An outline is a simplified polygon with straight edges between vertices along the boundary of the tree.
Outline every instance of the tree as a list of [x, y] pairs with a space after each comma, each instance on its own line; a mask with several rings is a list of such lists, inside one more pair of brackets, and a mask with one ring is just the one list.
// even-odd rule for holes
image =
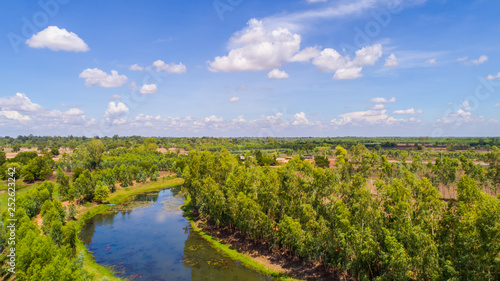
[[4, 151], [0, 151], [0, 166], [2, 166], [6, 161], [6, 153]]
[[60, 153], [57, 147], [53, 147], [50, 152], [53, 156], [58, 156]]
[[108, 187], [104, 185], [99, 181], [95, 190], [94, 196], [94, 200], [99, 203], [102, 203], [106, 201], [109, 195], [109, 191]]
[[317, 155], [319, 156], [315, 156], [315, 163], [317, 167], [325, 168], [329, 168], [330, 162], [328, 158], [328, 157], [321, 156]]
[[69, 180], [69, 176], [64, 174], [63, 169], [62, 171], [61, 167], [58, 167], [56, 171], [56, 181], [59, 185], [59, 191], [60, 197], [65, 199], [68, 197], [68, 193], [70, 186]]
[[86, 144], [86, 148], [87, 160], [89, 164], [91, 169], [96, 169], [99, 165], [102, 156], [104, 151], [104, 145], [101, 140], [97, 139], [94, 139]]
[[95, 189], [95, 185], [92, 181], [92, 179], [91, 174], [89, 170], [85, 170], [78, 178], [75, 182], [74, 186], [77, 192], [78, 196], [83, 196], [83, 200], [89, 201], [89, 202], [93, 200]]
[[76, 180], [84, 170], [84, 169], [80, 167], [76, 167], [73, 169], [73, 173], [71, 179], [72, 182], [75, 182]]
[[51, 162], [53, 162], [52, 160], [46, 157], [35, 157], [29, 161], [27, 165], [23, 167], [22, 172], [23, 177], [25, 182], [32, 182], [36, 181], [43, 180], [49, 175], [52, 174]]

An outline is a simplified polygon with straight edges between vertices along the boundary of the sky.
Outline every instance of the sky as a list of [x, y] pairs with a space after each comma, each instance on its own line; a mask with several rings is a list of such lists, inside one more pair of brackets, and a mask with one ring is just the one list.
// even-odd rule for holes
[[497, 15], [500, 8], [500, 1], [488, 0], [455, 1], [437, 0], [279, 0], [275, 1], [239, 0], [188, 1], [182, 0], [154, 1], [86, 1], [64, 0], [16, 1], [0, 1], [0, 136], [36, 135], [85, 136], [139, 135], [146, 136], [282, 137], [393, 136], [500, 136], [500, 22]]

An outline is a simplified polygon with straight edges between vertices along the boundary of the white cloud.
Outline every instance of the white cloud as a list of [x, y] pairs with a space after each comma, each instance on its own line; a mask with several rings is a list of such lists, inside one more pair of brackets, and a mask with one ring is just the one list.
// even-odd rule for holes
[[336, 71], [334, 75], [333, 79], [338, 80], [348, 80], [355, 79], [363, 76], [362, 75], [360, 72], [362, 71], [362, 67], [355, 67], [351, 68], [342, 68]]
[[120, 125], [126, 123], [126, 116], [129, 112], [129, 109], [124, 103], [120, 102], [115, 103], [113, 101], [109, 103], [104, 115], [104, 121], [109, 124], [116, 125]]
[[23, 93], [16, 93], [16, 95], [12, 97], [0, 97], [0, 107], [2, 110], [15, 111], [19, 111], [24, 113], [35, 112], [42, 110], [42, 106], [38, 104], [34, 103]]
[[129, 110], [129, 109], [124, 103], [120, 102], [115, 103], [113, 101], [109, 103], [107, 108], [105, 112], [105, 116], [107, 117], [118, 116], [126, 114], [128, 114]]
[[117, 71], [111, 69], [111, 74], [108, 74], [97, 68], [92, 69], [86, 69], [78, 76], [85, 79], [85, 85], [88, 87], [94, 86], [107, 87], [119, 87], [126, 83], [128, 78], [124, 75], [119, 75]]
[[399, 66], [399, 62], [395, 54], [391, 54], [390, 56], [386, 58], [386, 62], [385, 62], [384, 66], [389, 67], [395, 67]]
[[469, 58], [466, 56], [464, 57], [457, 58], [458, 63], [459, 62], [463, 62], [467, 60]]
[[416, 118], [402, 119], [398, 119], [387, 115], [387, 111], [382, 104], [374, 105], [374, 108], [363, 111], [359, 111], [346, 113], [340, 115], [340, 118], [331, 120], [331, 124], [335, 126], [339, 126], [350, 125], [358, 126], [389, 125], [400, 124], [415, 123], [419, 123], [422, 121]]
[[223, 122], [223, 118], [222, 117], [218, 118], [214, 115], [212, 115], [212, 116], [204, 118], [204, 121], [207, 122], [214, 122], [218, 123]]
[[116, 95], [112, 95], [111, 98], [114, 99], [119, 99], [123, 98], [119, 95], [115, 94]]
[[54, 133], [59, 133], [63, 131], [67, 132], [70, 128], [79, 127], [81, 132], [82, 127], [85, 127], [87, 123], [91, 122], [91, 119], [86, 119], [85, 114], [81, 109], [75, 108], [71, 108], [64, 112], [57, 110], [52, 110], [44, 108], [40, 105], [33, 102], [23, 93], [17, 93], [16, 95], [9, 97], [0, 97], [0, 126], [5, 123], [13, 127], [18, 121], [21, 126], [30, 132], [34, 132], [38, 131], [47, 134], [52, 128], [58, 128], [62, 130]]
[[343, 125], [351, 123], [357, 124], [362, 123], [374, 124], [381, 121], [386, 120], [388, 117], [385, 109], [379, 110], [371, 109], [366, 111], [349, 112], [351, 113], [340, 114], [341, 119], [333, 119], [331, 122], [336, 125]]
[[35, 34], [30, 38], [26, 42], [27, 45], [33, 48], [47, 48], [54, 51], [62, 51], [85, 52], [89, 50], [88, 45], [76, 34], [72, 32], [68, 32], [65, 28], [61, 29], [56, 26], [50, 26], [45, 29]]
[[4, 116], [5, 118], [18, 121], [28, 121], [32, 119], [29, 116], [25, 116], [21, 114], [17, 111], [11, 110], [2, 110], [4, 109], [0, 110], [0, 116]]
[[[267, 31], [262, 22], [254, 19], [248, 21], [246, 29], [240, 32], [235, 33], [230, 40], [231, 49], [227, 56], [222, 56], [215, 57], [213, 61], [209, 63], [209, 69], [213, 72], [229, 72], [248, 71], [265, 70], [277, 68], [291, 61], [294, 56], [299, 52], [300, 48], [301, 39], [300, 35], [291, 33], [288, 29], [279, 27], [271, 31]], [[304, 56], [299, 59], [305, 59]]]
[[498, 74], [494, 75], [489, 75], [484, 79], [489, 80], [500, 79], [500, 71]]
[[393, 114], [398, 115], [408, 115], [421, 114], [422, 112], [422, 110], [416, 110], [413, 108], [409, 108], [405, 110], [395, 110], [393, 113]]
[[465, 110], [470, 111], [471, 109], [469, 101], [464, 101], [462, 104], [462, 108]]
[[137, 65], [139, 64], [133, 64], [135, 65], [131, 65], [129, 68], [130, 70], [137, 71], [143, 71], [145, 68], [141, 66]]
[[229, 101], [232, 102], [236, 102], [240, 100], [240, 98], [238, 97], [232, 97], [232, 99], [231, 97]]
[[335, 50], [331, 48], [326, 48], [322, 51], [321, 51], [320, 55], [313, 60], [313, 64], [317, 66], [321, 71], [330, 72], [335, 71], [344, 67], [346, 64], [347, 59]]
[[352, 61], [349, 56], [343, 56], [337, 51], [331, 48], [326, 48], [313, 60], [313, 64], [317, 66], [321, 71], [330, 72], [336, 71], [333, 79], [338, 80], [354, 79], [357, 78], [362, 77], [361, 71], [363, 66], [372, 65], [382, 56], [382, 47], [379, 43], [374, 45], [365, 47], [355, 52], [355, 56]]
[[319, 56], [321, 52], [318, 48], [319, 47], [308, 47], [300, 51], [292, 57], [290, 61], [293, 62], [306, 62], [310, 60]]
[[154, 84], [144, 84], [139, 91], [142, 94], [152, 94], [156, 93], [157, 90], [157, 86]]
[[165, 62], [161, 60], [156, 60], [158, 61], [153, 62], [153, 66], [156, 68], [156, 72], [160, 72], [162, 71], [166, 72], [171, 73], [181, 74], [186, 72], [186, 66], [181, 63], [177, 64], [173, 63], [166, 64]]
[[389, 99], [388, 99], [381, 97], [375, 97], [377, 98], [372, 98], [370, 101], [370, 102], [375, 103], [391, 103], [396, 102], [396, 98], [394, 97], [393, 97]]
[[132, 81], [129, 85], [129, 89], [132, 90], [133, 90], [137, 89], [137, 85], [136, 85], [135, 81]]
[[497, 103], [493, 106], [496, 107], [500, 107], [500, 103]]
[[280, 79], [289, 78], [289, 76], [285, 71], [281, 71], [278, 69], [274, 69], [268, 73], [267, 76], [270, 79]]
[[374, 65], [382, 55], [382, 45], [380, 44], [373, 44], [375, 45], [368, 46], [361, 49], [355, 52], [355, 57], [353, 61], [354, 66], [359, 66]]
[[463, 110], [464, 109], [459, 109], [459, 110], [447, 114], [442, 118], [436, 120], [436, 123], [441, 124], [449, 124], [454, 123], [455, 125], [459, 125], [463, 123], [470, 123], [472, 122], [484, 120], [484, 117], [475, 115], [469, 111]]
[[435, 58], [433, 58], [428, 60], [427, 59], [426, 64], [431, 65], [437, 65], [437, 62]]
[[296, 113], [291, 121], [291, 125], [296, 126], [309, 126], [314, 124], [314, 123], [308, 120], [304, 112], [299, 112], [301, 113]]
[[478, 59], [472, 60], [471, 61], [472, 64], [481, 64], [487, 61], [488, 61], [488, 56], [484, 55], [481, 55]]

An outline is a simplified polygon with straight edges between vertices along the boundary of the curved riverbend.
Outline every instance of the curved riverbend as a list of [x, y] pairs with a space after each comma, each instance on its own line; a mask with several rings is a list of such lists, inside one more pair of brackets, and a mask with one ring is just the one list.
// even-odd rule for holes
[[179, 208], [185, 201], [180, 193], [180, 186], [160, 191], [136, 195], [125, 202], [116, 205], [107, 213], [97, 215], [88, 220], [80, 233], [80, 237], [86, 246], [93, 254], [97, 263], [113, 267], [118, 277], [127, 278], [131, 280], [247, 280], [274, 280], [269, 277], [247, 268], [218, 251], [197, 232], [192, 230], [188, 221]]

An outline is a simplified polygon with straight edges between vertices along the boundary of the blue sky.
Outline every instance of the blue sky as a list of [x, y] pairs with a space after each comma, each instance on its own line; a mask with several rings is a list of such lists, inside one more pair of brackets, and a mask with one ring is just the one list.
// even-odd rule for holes
[[342, 0], [250, 1], [246, 0], [184, 1], [94, 1], [43, 0], [39, 1], [0, 1], [1, 26], [0, 55], [0, 135], [68, 135], [241, 136], [499, 136], [500, 126], [500, 22], [496, 14], [500, 9], [500, 2], [491, 0], [466, 1], [384, 0]]

